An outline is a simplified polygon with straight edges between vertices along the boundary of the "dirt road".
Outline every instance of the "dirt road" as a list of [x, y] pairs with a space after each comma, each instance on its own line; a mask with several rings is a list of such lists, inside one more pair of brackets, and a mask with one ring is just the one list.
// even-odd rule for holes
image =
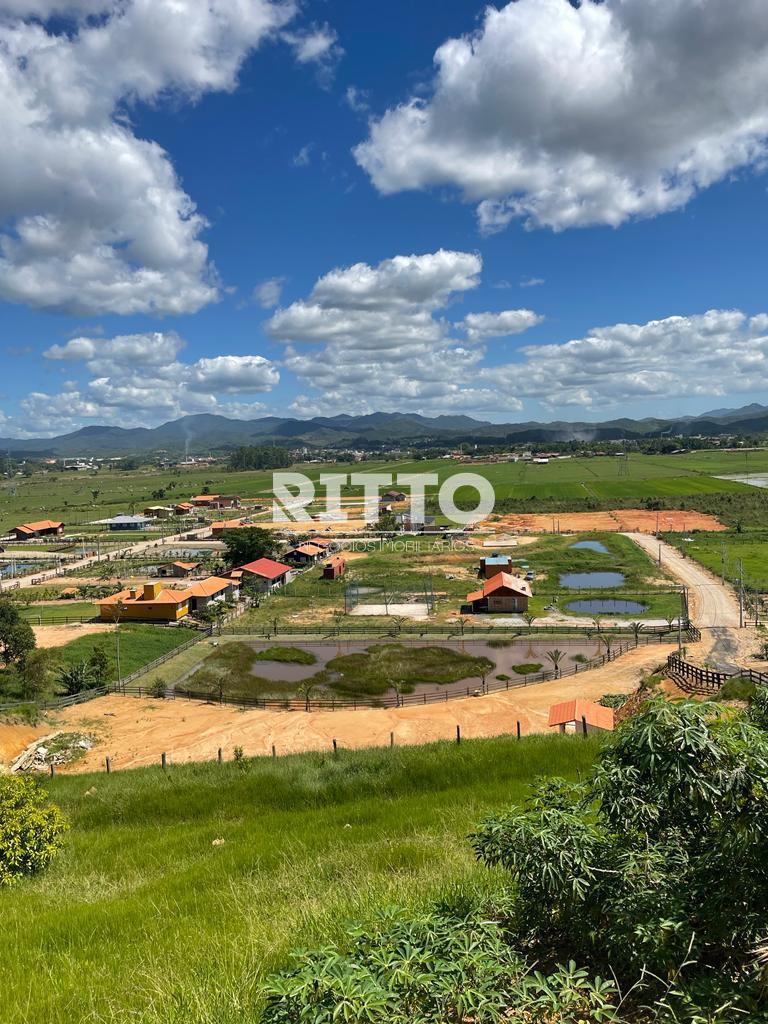
[[653, 559], [658, 559], [661, 548], [661, 566], [689, 589], [689, 611], [692, 622], [701, 629], [724, 628], [739, 628], [739, 614], [738, 601], [732, 589], [700, 565], [689, 558], [685, 558], [672, 546], [649, 535], [638, 533], [626, 533], [629, 537]]

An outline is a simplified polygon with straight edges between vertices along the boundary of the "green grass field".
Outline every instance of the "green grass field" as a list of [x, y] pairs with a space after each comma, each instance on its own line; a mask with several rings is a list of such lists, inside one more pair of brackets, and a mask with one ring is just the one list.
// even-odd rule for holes
[[316, 945], [338, 938], [347, 919], [366, 919], [382, 906], [422, 907], [441, 893], [462, 885], [487, 893], [505, 884], [505, 874], [477, 866], [465, 838], [483, 816], [521, 800], [536, 775], [575, 776], [588, 770], [600, 741], [554, 736], [430, 745], [426, 747], [308, 755], [230, 763], [66, 777], [44, 783], [72, 823], [65, 851], [45, 875], [0, 892], [0, 917], [9, 936], [0, 961], [3, 1024], [95, 1022], [114, 1024], [252, 1024], [258, 1020], [259, 983], [266, 973], [285, 963], [290, 948]]
[[[613, 456], [556, 460], [542, 466], [524, 462], [474, 465], [462, 465], [446, 460], [387, 462], [373, 461], [354, 467], [354, 471], [402, 473], [437, 473], [440, 483], [458, 471], [480, 473], [492, 482], [498, 500], [578, 501], [588, 499], [605, 503], [616, 497], [634, 498], [679, 497], [723, 493], [748, 493], [756, 489], [739, 483], [714, 479], [715, 475], [768, 471], [768, 450], [748, 452], [698, 452], [682, 455], [630, 455], [626, 462]], [[201, 492], [206, 485], [211, 493], [237, 493], [246, 498], [271, 498], [271, 472], [230, 472], [221, 465], [198, 469], [159, 470], [149, 468], [128, 472], [103, 470], [91, 474], [41, 473], [0, 483], [1, 504], [0, 533], [22, 522], [40, 518], [60, 518], [73, 530], [91, 521], [121, 512], [140, 512], [150, 503], [179, 501]], [[319, 474], [330, 470], [353, 471], [348, 465], [311, 465], [294, 467], [316, 480]], [[164, 499], [152, 499], [152, 491], [165, 490]], [[350, 485], [341, 492], [346, 495], [361, 493]], [[474, 497], [459, 491], [456, 499]]]
[[740, 571], [739, 563], [743, 562], [743, 576], [745, 585], [751, 589], [768, 590], [768, 533], [755, 532], [739, 533], [696, 534], [692, 542], [685, 542], [681, 535], [670, 534], [665, 537], [687, 556], [696, 560], [716, 574], [731, 580], [739, 579]]
[[49, 604], [41, 603], [19, 609], [23, 618], [31, 624], [52, 624], [72, 622], [96, 618], [99, 610], [97, 604], [72, 600], [59, 604]]
[[[194, 633], [185, 629], [174, 629], [145, 624], [129, 623], [119, 626], [120, 662], [122, 675], [130, 674], [152, 661], [173, 650], [193, 637]], [[115, 631], [104, 634], [91, 635], [79, 638], [62, 647], [54, 649], [59, 664], [72, 665], [87, 659], [95, 646], [104, 647], [110, 658], [111, 682], [117, 679], [116, 663], [117, 653], [117, 643]]]

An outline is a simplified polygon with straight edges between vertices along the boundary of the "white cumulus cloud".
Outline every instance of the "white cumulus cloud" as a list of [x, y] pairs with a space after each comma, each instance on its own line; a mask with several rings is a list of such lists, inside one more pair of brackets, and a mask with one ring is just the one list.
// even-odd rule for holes
[[[168, 155], [156, 142], [138, 137], [129, 123], [130, 106], [140, 102], [160, 102], [167, 97], [192, 101], [208, 91], [234, 90], [240, 67], [249, 53], [267, 38], [276, 37], [297, 12], [293, 0], [101, 0], [95, 3], [84, 0], [0, 0], [0, 182], [0, 298], [36, 307], [80, 314], [190, 313], [217, 299], [220, 287], [201, 234], [207, 224], [180, 183]], [[75, 24], [45, 21], [53, 14], [70, 15]]]
[[464, 326], [470, 339], [475, 341], [490, 337], [512, 336], [523, 332], [542, 322], [544, 317], [528, 309], [516, 309], [493, 313], [469, 313], [464, 320]]
[[436, 72], [430, 97], [415, 96], [372, 122], [368, 139], [355, 149], [356, 158], [382, 193], [446, 185], [456, 187], [466, 200], [477, 202], [480, 227], [488, 232], [502, 229], [514, 219], [558, 230], [592, 224], [618, 225], [632, 218], [649, 217], [680, 207], [700, 191], [739, 169], [764, 166], [768, 133], [768, 22], [764, 0], [614, 0], [602, 3], [585, 0], [576, 8], [566, 0], [516, 0], [499, 9], [488, 6], [478, 31], [446, 41], [435, 53]]

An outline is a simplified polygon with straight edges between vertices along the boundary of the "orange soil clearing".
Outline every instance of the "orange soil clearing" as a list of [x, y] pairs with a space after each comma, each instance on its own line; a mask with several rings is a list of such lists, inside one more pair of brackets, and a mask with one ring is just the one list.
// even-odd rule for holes
[[635, 532], [656, 533], [657, 525], [662, 532], [679, 532], [696, 530], [707, 531], [723, 531], [727, 529], [716, 517], [692, 511], [663, 510], [659, 512], [639, 509], [621, 509], [604, 512], [539, 514], [509, 514], [483, 523], [481, 528], [501, 533], [511, 531], [551, 533], [606, 532]]
[[[642, 676], [664, 661], [672, 646], [651, 644], [632, 651], [607, 666], [575, 676], [481, 697], [459, 699], [436, 704], [393, 709], [368, 709], [339, 711], [283, 712], [247, 710], [183, 700], [167, 701], [111, 695], [59, 713], [50, 728], [83, 729], [100, 737], [97, 744], [66, 772], [103, 771], [105, 756], [110, 756], [113, 768], [119, 769], [159, 763], [164, 751], [172, 763], [215, 759], [219, 746], [231, 758], [234, 746], [242, 746], [247, 756], [268, 755], [274, 743], [278, 754], [330, 749], [335, 737], [340, 747], [353, 748], [388, 745], [393, 731], [396, 744], [416, 744], [455, 738], [457, 723], [466, 739], [515, 733], [519, 720], [522, 734], [547, 731], [547, 715], [550, 705], [576, 697], [594, 700], [607, 692], [632, 692]], [[20, 740], [14, 756], [25, 746]]]

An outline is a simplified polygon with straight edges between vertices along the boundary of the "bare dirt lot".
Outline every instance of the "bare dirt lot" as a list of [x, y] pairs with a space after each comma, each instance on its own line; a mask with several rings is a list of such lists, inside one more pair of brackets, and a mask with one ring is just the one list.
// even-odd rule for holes
[[[215, 758], [219, 746], [231, 758], [234, 746], [242, 746], [246, 755], [268, 755], [274, 743], [278, 754], [331, 748], [334, 737], [341, 747], [356, 748], [389, 744], [391, 731], [397, 744], [412, 744], [455, 738], [457, 723], [466, 739], [515, 733], [518, 720], [523, 734], [546, 731], [549, 705], [575, 697], [596, 699], [606, 692], [631, 692], [643, 676], [665, 661], [672, 645], [654, 645], [638, 648], [609, 665], [582, 675], [475, 698], [466, 698], [439, 704], [393, 709], [326, 712], [275, 712], [238, 709], [194, 702], [156, 700], [112, 695], [58, 713], [48, 728], [83, 729], [100, 737], [94, 748], [66, 772], [102, 771], [106, 755], [116, 769], [159, 763], [161, 753], [166, 752], [171, 763]], [[25, 735], [12, 737], [4, 732], [12, 727], [0, 726], [0, 750], [6, 762], [31, 740]]]
[[46, 626], [33, 626], [38, 648], [53, 648], [63, 646], [80, 637], [100, 633], [112, 632], [116, 628], [114, 624], [108, 623], [75, 623], [69, 624]]
[[664, 510], [658, 514], [654, 511], [639, 509], [622, 509], [604, 512], [541, 514], [511, 514], [483, 522], [482, 528], [498, 532], [517, 531], [525, 533], [538, 532], [543, 533], [620, 532], [656, 533], [657, 526], [661, 531], [678, 532], [697, 530], [708, 531], [722, 531], [727, 529], [716, 517], [691, 511]]

